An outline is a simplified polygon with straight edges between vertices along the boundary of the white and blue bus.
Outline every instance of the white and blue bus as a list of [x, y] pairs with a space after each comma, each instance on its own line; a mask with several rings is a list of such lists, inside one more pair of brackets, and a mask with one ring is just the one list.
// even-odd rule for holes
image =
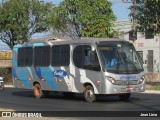
[[117, 39], [95, 38], [58, 39], [50, 37], [51, 38], [46, 38], [36, 41], [29, 42], [25, 44], [19, 44], [14, 46], [13, 51], [13, 64], [12, 71], [14, 86], [18, 88], [22, 88], [33, 89], [35, 97], [38, 98], [44, 97], [49, 93], [47, 92], [56, 91], [61, 92], [65, 95], [73, 95], [76, 93], [83, 93], [86, 101], [91, 102], [95, 101], [97, 95], [102, 95], [110, 94], [119, 96], [121, 100], [127, 100], [130, 96], [132, 92], [143, 92], [145, 89], [145, 80], [143, 66], [142, 62], [139, 56], [131, 43], [126, 41]]

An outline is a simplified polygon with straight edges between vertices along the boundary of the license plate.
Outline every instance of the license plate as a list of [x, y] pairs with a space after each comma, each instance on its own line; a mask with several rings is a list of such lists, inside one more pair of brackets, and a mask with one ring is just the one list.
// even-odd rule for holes
[[126, 89], [126, 91], [133, 91], [135, 89], [133, 87], [129, 86], [127, 86]]

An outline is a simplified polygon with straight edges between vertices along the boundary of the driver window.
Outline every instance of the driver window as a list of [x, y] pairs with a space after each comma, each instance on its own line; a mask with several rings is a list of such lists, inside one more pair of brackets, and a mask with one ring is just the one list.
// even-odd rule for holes
[[100, 71], [100, 67], [96, 51], [92, 51], [91, 48], [91, 46], [89, 45], [79, 45], [75, 47], [73, 54], [73, 61], [76, 67], [86, 69], [97, 71]]

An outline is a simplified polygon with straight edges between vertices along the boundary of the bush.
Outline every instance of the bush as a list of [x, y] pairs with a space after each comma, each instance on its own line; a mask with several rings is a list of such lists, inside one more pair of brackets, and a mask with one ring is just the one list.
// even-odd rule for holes
[[4, 83], [7, 84], [12, 84], [12, 79], [11, 68], [0, 68], [0, 76], [3, 77], [4, 77]]

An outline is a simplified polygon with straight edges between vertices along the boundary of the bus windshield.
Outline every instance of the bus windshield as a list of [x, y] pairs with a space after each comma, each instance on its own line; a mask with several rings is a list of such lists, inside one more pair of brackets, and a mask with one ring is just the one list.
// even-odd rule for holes
[[111, 73], [124, 74], [126, 73], [131, 74], [135, 74], [139, 73], [143, 71], [143, 64], [141, 59], [135, 50], [132, 44], [128, 42], [122, 41], [108, 41], [106, 42], [101, 42], [97, 43], [99, 54], [100, 52], [100, 57], [102, 61], [104, 70]]

